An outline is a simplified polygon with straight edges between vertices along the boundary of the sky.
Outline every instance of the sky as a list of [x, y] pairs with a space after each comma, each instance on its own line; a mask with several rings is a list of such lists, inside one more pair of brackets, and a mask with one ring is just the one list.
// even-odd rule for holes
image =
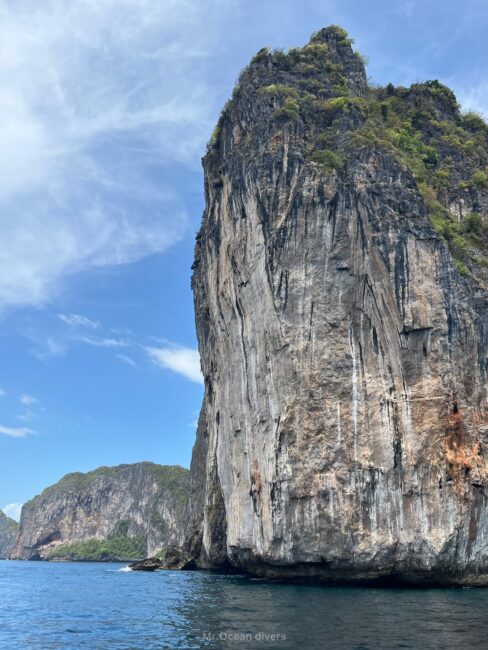
[[367, 71], [372, 83], [408, 85], [425, 79], [437, 79], [453, 88], [463, 108], [488, 115], [488, 3], [481, 0], [181, 0], [0, 0], [0, 508], [17, 519], [21, 504], [69, 472], [145, 460], [188, 467], [203, 390], [195, 332], [190, 281], [194, 242], [204, 208], [201, 158], [216, 121], [243, 67], [262, 46], [285, 49], [306, 44], [313, 32], [332, 23], [345, 27], [368, 62]]

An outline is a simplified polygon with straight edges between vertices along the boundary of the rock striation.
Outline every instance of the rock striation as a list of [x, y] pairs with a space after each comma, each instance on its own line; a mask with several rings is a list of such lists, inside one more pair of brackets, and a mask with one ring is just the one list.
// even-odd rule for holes
[[4, 512], [0, 510], [0, 559], [8, 559], [17, 537], [18, 529], [18, 523], [4, 514]]
[[23, 506], [18, 538], [10, 555], [11, 559], [121, 560], [140, 559], [163, 552], [166, 548], [181, 545], [184, 528], [184, 519], [188, 487], [188, 470], [177, 466], [163, 466], [147, 462], [110, 467], [102, 467], [88, 473], [75, 473], [67, 475]]
[[285, 52], [261, 50], [245, 69], [212, 137], [204, 160], [206, 209], [197, 239], [192, 283], [205, 392], [191, 469], [186, 549], [198, 567], [232, 567], [264, 576], [359, 582], [369, 581], [457, 584], [488, 584], [488, 419], [487, 402], [488, 282], [488, 127], [475, 113], [462, 114], [452, 92], [436, 80], [405, 87], [369, 88], [361, 56], [354, 52], [347, 34], [336, 26], [317, 32], [306, 46]]

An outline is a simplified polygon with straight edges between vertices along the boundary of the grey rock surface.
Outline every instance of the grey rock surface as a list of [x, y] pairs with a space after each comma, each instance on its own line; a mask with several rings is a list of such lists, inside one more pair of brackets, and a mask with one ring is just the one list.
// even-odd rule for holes
[[152, 557], [129, 564], [129, 568], [134, 571], [153, 572], [162, 568], [162, 561], [156, 557]]
[[[480, 267], [464, 273], [429, 218], [428, 206], [413, 173], [393, 151], [374, 145], [347, 149], [344, 144], [361, 119], [351, 110], [334, 123], [335, 148], [347, 158], [341, 170], [324, 170], [308, 156], [311, 126], [294, 114], [294, 103], [274, 100], [272, 84], [287, 84], [287, 95], [314, 91], [304, 62], [292, 68], [276, 54], [262, 52], [252, 61], [224, 112], [204, 160], [206, 207], [196, 246], [193, 281], [197, 331], [205, 381], [205, 398], [192, 462], [186, 547], [199, 567], [231, 566], [265, 576], [343, 581], [396, 580], [458, 584], [488, 584], [487, 347], [488, 317], [486, 270]], [[333, 28], [319, 33], [314, 42], [326, 44], [333, 66], [341, 65], [349, 97], [364, 98], [368, 92], [363, 65]], [[483, 189], [466, 191], [445, 189], [445, 208], [458, 215], [474, 207], [487, 222], [487, 192]], [[325, 99], [336, 96], [329, 73], [323, 71], [320, 81]], [[458, 119], [448, 103], [439, 106], [439, 120]], [[452, 156], [454, 173], [463, 174], [463, 159]], [[404, 101], [417, 101], [414, 88]]]

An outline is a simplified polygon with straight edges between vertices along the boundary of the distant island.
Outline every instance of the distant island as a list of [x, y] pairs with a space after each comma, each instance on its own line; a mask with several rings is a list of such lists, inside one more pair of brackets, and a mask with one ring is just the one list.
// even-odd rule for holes
[[19, 525], [16, 521], [6, 516], [4, 512], [0, 510], [0, 559], [4, 559], [9, 558], [17, 538]]
[[[188, 470], [178, 466], [164, 466], [146, 462], [109, 467], [101, 467], [91, 472], [69, 474], [24, 505], [19, 526], [9, 523], [10, 533], [4, 556], [13, 559], [40, 560], [118, 561], [138, 560], [153, 555], [163, 556], [168, 547], [181, 545], [184, 533], [184, 519], [188, 488]], [[5, 527], [4, 518], [0, 518], [0, 544], [3, 538], [1, 532]]]

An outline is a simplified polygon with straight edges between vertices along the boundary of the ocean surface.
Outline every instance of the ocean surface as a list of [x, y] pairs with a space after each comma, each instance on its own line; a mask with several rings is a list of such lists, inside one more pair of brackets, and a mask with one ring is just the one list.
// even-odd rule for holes
[[205, 572], [169, 572], [143, 573], [127, 572], [121, 564], [16, 562], [0, 561], [0, 648], [11, 650], [81, 650], [141, 650], [182, 648], [251, 649], [272, 648], [333, 650], [338, 649], [370, 650], [402, 648], [425, 649], [488, 649], [488, 590], [466, 589], [389, 590], [276, 584], [240, 576], [217, 575]]

